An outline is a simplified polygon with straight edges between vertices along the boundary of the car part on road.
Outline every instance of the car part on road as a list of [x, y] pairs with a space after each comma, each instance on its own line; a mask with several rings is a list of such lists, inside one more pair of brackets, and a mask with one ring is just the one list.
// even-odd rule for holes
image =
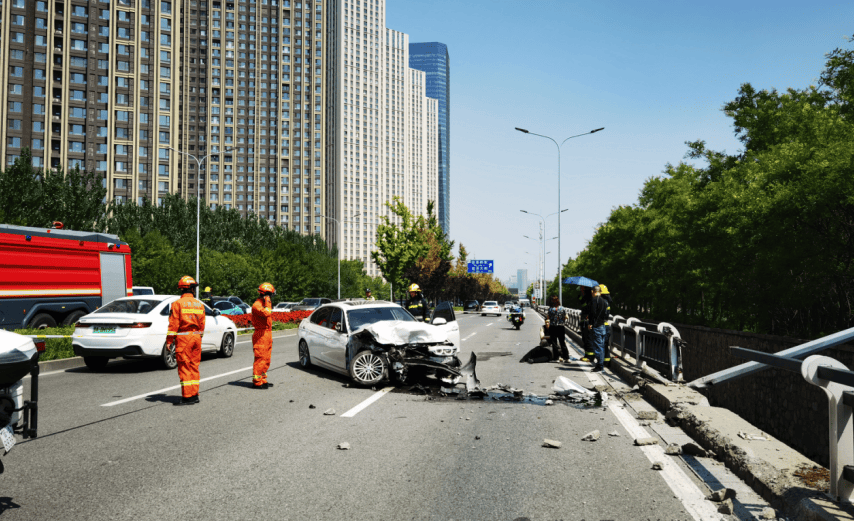
[[219, 352], [220, 356], [224, 358], [229, 358], [233, 355], [234, 349], [234, 337], [233, 333], [227, 333], [223, 335], [222, 343]]

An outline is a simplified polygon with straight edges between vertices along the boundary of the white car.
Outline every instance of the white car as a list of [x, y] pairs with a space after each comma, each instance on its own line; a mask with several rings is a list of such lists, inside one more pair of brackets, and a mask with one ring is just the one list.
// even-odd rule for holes
[[[75, 355], [82, 356], [86, 365], [93, 370], [103, 369], [111, 358], [159, 358], [168, 370], [177, 366], [174, 349], [165, 344], [171, 305], [180, 297], [163, 295], [151, 295], [121, 298], [108, 303], [92, 313], [81, 318], [76, 324], [72, 339], [72, 345]], [[202, 346], [202, 351], [218, 351], [223, 358], [233, 356], [237, 326], [228, 318], [204, 304], [206, 318]]]
[[[300, 363], [304, 367], [315, 365], [349, 376], [359, 385], [372, 386], [392, 376], [402, 381], [411, 367], [420, 366], [440, 377], [455, 381], [459, 379], [462, 365], [457, 357], [460, 343], [460, 331], [452, 306], [444, 301], [433, 311], [430, 324], [418, 322], [408, 311], [393, 303], [384, 301], [344, 301], [323, 305], [301, 322], [298, 330]], [[474, 362], [470, 362], [471, 369], [473, 377]]]
[[501, 315], [501, 309], [497, 301], [485, 301], [482, 306], [481, 311], [482, 316], [486, 316], [488, 314], [495, 314], [499, 316]]

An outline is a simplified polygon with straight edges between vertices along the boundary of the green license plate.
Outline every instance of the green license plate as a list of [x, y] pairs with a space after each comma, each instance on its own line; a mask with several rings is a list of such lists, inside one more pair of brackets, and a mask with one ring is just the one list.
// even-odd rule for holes
[[116, 328], [114, 327], [100, 326], [95, 326], [94, 329], [94, 333], [99, 334], [115, 334], [116, 332]]

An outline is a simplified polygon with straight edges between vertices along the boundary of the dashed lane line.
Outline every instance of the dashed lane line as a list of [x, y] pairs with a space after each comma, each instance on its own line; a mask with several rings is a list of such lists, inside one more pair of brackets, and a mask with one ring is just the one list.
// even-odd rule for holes
[[465, 341], [471, 338], [477, 334], [477, 332], [474, 332], [472, 333], [466, 337], [461, 340], [464, 341]]
[[[101, 405], [105, 407], [118, 405], [146, 397], [152, 395], [171, 391], [176, 389], [180, 389], [181, 385], [172, 386], [143, 394], [108, 403]], [[240, 369], [205, 378], [199, 380], [200, 383], [238, 373], [243, 371], [252, 370], [254, 366], [249, 366]]]
[[374, 393], [371, 397], [370, 397], [351, 409], [341, 415], [341, 417], [346, 417], [348, 418], [353, 417], [360, 412], [381, 398], [386, 394], [394, 389], [392, 385]]

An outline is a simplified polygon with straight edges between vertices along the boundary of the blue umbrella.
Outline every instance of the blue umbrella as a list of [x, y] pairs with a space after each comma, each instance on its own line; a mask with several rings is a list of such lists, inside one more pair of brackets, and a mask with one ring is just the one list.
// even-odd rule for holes
[[569, 277], [564, 280], [563, 283], [588, 287], [595, 287], [599, 283], [589, 278], [582, 276], [575, 276], [573, 277]]

